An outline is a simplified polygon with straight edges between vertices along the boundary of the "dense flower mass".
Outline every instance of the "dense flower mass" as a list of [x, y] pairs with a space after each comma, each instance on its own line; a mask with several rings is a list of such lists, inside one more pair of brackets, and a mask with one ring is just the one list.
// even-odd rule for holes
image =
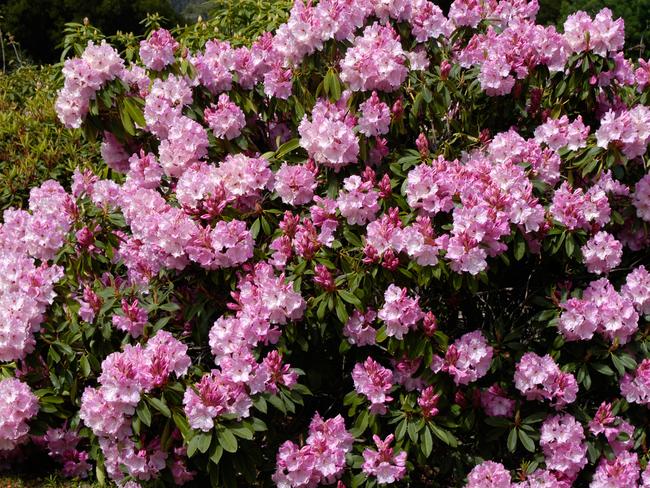
[[5, 451], [11, 451], [19, 444], [26, 441], [28, 437], [29, 429], [28, 421], [38, 413], [38, 400], [31, 390], [28, 385], [16, 379], [10, 378], [0, 380], [0, 452]]
[[[62, 124], [98, 138], [103, 166], [76, 169], [70, 189], [52, 180], [31, 191], [28, 203], [3, 211], [0, 240], [0, 466], [39, 454], [73, 477], [106, 477], [124, 487], [182, 484], [298, 488], [392, 485], [493, 487], [650, 486], [645, 445], [650, 389], [650, 354], [647, 346], [650, 291], [647, 252], [650, 241], [650, 180], [644, 158], [650, 141], [649, 62], [626, 58], [623, 21], [608, 11], [570, 13], [562, 29], [536, 24], [537, 0], [454, 0], [446, 11], [430, 0], [296, 0], [283, 24], [255, 39], [217, 39], [219, 18], [169, 30], [154, 27], [147, 37], [118, 36], [121, 53], [106, 41], [92, 40], [63, 65], [64, 82], [54, 105]], [[96, 34], [84, 25], [84, 43]]]

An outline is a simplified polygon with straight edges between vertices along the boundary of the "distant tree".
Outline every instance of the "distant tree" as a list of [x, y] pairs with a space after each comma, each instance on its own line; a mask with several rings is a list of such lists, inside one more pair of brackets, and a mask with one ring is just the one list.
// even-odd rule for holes
[[4, 17], [2, 27], [5, 32], [10, 32], [20, 44], [23, 50], [29, 54], [35, 62], [48, 63], [58, 61], [65, 22], [80, 22], [86, 17], [105, 34], [110, 35], [118, 31], [142, 33], [143, 29], [139, 22], [149, 13], [157, 13], [165, 18], [169, 27], [183, 22], [182, 18], [172, 7], [169, 0], [100, 0], [96, 1], [78, 0], [7, 0], [0, 8], [0, 14]]

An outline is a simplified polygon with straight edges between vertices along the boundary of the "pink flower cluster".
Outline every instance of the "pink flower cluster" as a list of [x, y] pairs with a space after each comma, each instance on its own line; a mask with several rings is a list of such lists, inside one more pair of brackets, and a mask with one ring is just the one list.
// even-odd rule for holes
[[359, 109], [361, 113], [358, 122], [359, 131], [368, 137], [378, 136], [388, 133], [391, 120], [391, 115], [390, 108], [383, 102], [379, 98], [376, 91], [373, 91], [370, 98], [360, 104]]
[[532, 352], [526, 352], [516, 366], [514, 378], [516, 388], [529, 400], [551, 400], [558, 409], [575, 401], [578, 391], [578, 385], [574, 376], [570, 373], [562, 372], [550, 355], [540, 356]]
[[86, 478], [91, 470], [92, 466], [87, 462], [89, 457], [88, 452], [80, 450], [77, 447], [81, 439], [77, 432], [63, 428], [49, 428], [42, 440], [48, 451], [49, 456], [64, 466], [62, 472], [64, 476], [74, 478]]
[[39, 331], [47, 308], [55, 298], [54, 285], [63, 275], [63, 268], [48, 263], [65, 243], [66, 235], [70, 230], [77, 210], [75, 204], [59, 183], [49, 180], [30, 192], [29, 211], [16, 209], [6, 210], [3, 215], [4, 223], [0, 224], [0, 309], [3, 319], [0, 323], [0, 361], [11, 361], [24, 358], [26, 354], [32, 351], [35, 343], [34, 334]]
[[475, 34], [468, 44], [458, 55], [458, 60], [463, 67], [480, 66], [480, 72], [478, 78], [484, 91], [490, 96], [505, 95], [511, 92], [517, 79], [522, 79], [528, 76], [530, 69], [541, 64], [546, 65], [550, 71], [562, 71], [570, 53], [569, 48], [562, 35], [557, 33], [554, 27], [545, 27], [530, 21], [516, 21], [510, 23], [501, 33], [490, 26], [486, 34]]
[[512, 479], [510, 474], [501, 463], [497, 463], [492, 461], [484, 461], [473, 468], [468, 475], [467, 480], [466, 488], [512, 488]]
[[637, 453], [625, 451], [618, 453], [614, 459], [610, 460], [606, 458], [602, 458], [595, 472], [589, 488], [602, 488], [630, 486], [637, 486], [640, 474], [639, 470], [640, 466]]
[[601, 274], [608, 272], [620, 264], [623, 252], [623, 245], [610, 234], [604, 231], [600, 231], [592, 236], [581, 249], [586, 267], [590, 273]]
[[626, 373], [621, 380], [620, 386], [621, 394], [625, 397], [628, 402], [646, 405], [650, 405], [650, 359], [644, 359], [638, 366], [634, 374]]
[[108, 82], [113, 80], [121, 75], [124, 69], [124, 63], [115, 49], [104, 41], [99, 46], [90, 41], [80, 58], [73, 58], [65, 61], [63, 70], [64, 78], [64, 86], [58, 93], [55, 104], [55, 108], [60, 121], [68, 128], [79, 128], [89, 109], [89, 104], [91, 100], [95, 99], [97, 91]]
[[357, 120], [347, 113], [346, 103], [348, 96], [344, 96], [335, 104], [320, 98], [313, 107], [311, 121], [305, 115], [298, 127], [300, 138], [300, 144], [317, 163], [337, 168], [357, 162], [359, 151], [359, 141], [353, 130]]
[[162, 140], [167, 138], [169, 129], [175, 121], [175, 119], [182, 116], [182, 110], [185, 105], [189, 105], [193, 101], [191, 83], [189, 78], [170, 75], [164, 80], [157, 78], [154, 80], [150, 90], [145, 98], [144, 117], [148, 130]]
[[343, 333], [350, 344], [359, 346], [372, 345], [376, 344], [376, 330], [372, 325], [377, 316], [376, 311], [369, 309], [362, 313], [355, 309], [344, 326]]
[[515, 400], [508, 397], [506, 391], [496, 383], [485, 390], [481, 391], [480, 396], [480, 403], [487, 416], [500, 416], [510, 418], [514, 416], [515, 410]]
[[19, 444], [27, 440], [27, 436], [29, 431], [28, 421], [37, 414], [39, 409], [38, 400], [28, 385], [15, 378], [7, 378], [0, 381], [0, 452], [13, 450]]
[[[533, 186], [518, 162], [517, 145], [499, 142], [503, 149], [490, 145], [487, 156], [480, 152], [473, 153], [465, 163], [449, 162], [439, 157], [431, 167], [425, 164], [418, 166], [409, 172], [406, 191], [407, 201], [413, 208], [427, 211], [432, 218], [440, 211], [452, 211], [453, 225], [450, 234], [439, 237], [436, 242], [445, 252], [453, 271], [478, 274], [487, 267], [486, 257], [503, 253], [507, 248], [500, 240], [503, 236], [510, 234], [510, 224], [518, 225], [526, 232], [537, 232], [544, 221], [544, 209], [533, 195]], [[460, 200], [461, 205], [454, 205], [454, 196]]]
[[570, 230], [581, 228], [586, 230], [590, 230], [594, 227], [601, 227], [608, 223], [610, 219], [611, 210], [606, 193], [603, 189], [595, 185], [591, 187], [585, 192], [580, 188], [573, 190], [567, 182], [563, 182], [559, 189], [556, 190], [549, 211], [552, 217]]
[[130, 304], [126, 299], [122, 299], [121, 304], [121, 314], [117, 314], [113, 315], [112, 320], [113, 326], [120, 330], [129, 333], [133, 338], [137, 338], [144, 333], [144, 328], [148, 319], [147, 311], [140, 306], [137, 299], [133, 300]]
[[393, 386], [393, 372], [389, 369], [382, 366], [369, 356], [364, 363], [357, 363], [352, 372], [352, 377], [355, 389], [358, 393], [365, 396], [371, 402], [370, 412], [374, 414], [385, 414], [387, 410], [386, 404], [394, 399], [388, 395]]
[[151, 70], [160, 71], [175, 61], [174, 53], [180, 46], [168, 30], [161, 28], [151, 33], [148, 39], [140, 41], [140, 51], [139, 49], [140, 58], [145, 66]]
[[436, 373], [440, 371], [444, 371], [450, 374], [453, 378], [456, 385], [466, 385], [473, 382], [486, 375], [489, 369], [493, 356], [494, 350], [487, 342], [481, 331], [477, 330], [465, 334], [448, 347], [444, 359], [436, 356], [434, 357], [430, 368]]
[[[612, 403], [602, 402], [597, 411], [593, 419], [589, 423], [589, 430], [593, 435], [604, 434], [614, 453], [617, 454], [631, 450], [634, 444], [633, 435], [634, 431], [634, 427], [629, 423], [620, 417], [614, 415]], [[620, 435], [627, 436], [626, 440], [619, 440]]]
[[558, 327], [560, 331], [567, 340], [587, 340], [592, 338], [594, 333], [597, 332], [610, 341], [617, 339], [620, 344], [626, 344], [638, 329], [638, 316], [633, 300], [624, 293], [618, 293], [605, 277], [591, 283], [584, 292], [582, 298], [571, 298], [561, 305], [564, 310], [558, 322]]
[[231, 414], [239, 418], [248, 417], [252, 402], [243, 383], [235, 382], [228, 376], [215, 369], [202, 377], [200, 381], [191, 388], [187, 388], [183, 397], [184, 410], [189, 422], [190, 427], [206, 432], [211, 430], [214, 426], [214, 419], [222, 415]]
[[381, 25], [377, 22], [365, 28], [362, 36], [356, 37], [353, 41], [353, 46], [347, 50], [345, 56], [340, 63], [341, 72], [340, 76], [342, 81], [347, 84], [352, 91], [362, 91], [377, 90], [390, 92], [396, 90], [405, 81], [408, 71], [406, 64], [406, 54], [403, 49], [397, 32], [389, 25]]
[[611, 9], [603, 8], [596, 16], [593, 21], [586, 12], [580, 11], [568, 16], [564, 24], [564, 37], [573, 52], [578, 52], [591, 51], [601, 56], [606, 57], [608, 53], [620, 51], [623, 47], [625, 34], [624, 29], [624, 20], [619, 18], [613, 21]]
[[212, 419], [226, 413], [234, 413], [240, 416], [247, 416], [251, 404], [250, 395], [262, 392], [276, 393], [279, 384], [291, 388], [296, 383], [297, 375], [286, 365], [282, 364], [282, 358], [277, 351], [272, 351], [258, 364], [252, 350], [259, 344], [276, 343], [281, 331], [274, 325], [301, 318], [306, 304], [299, 294], [293, 291], [292, 283], [285, 283], [283, 275], [276, 277], [271, 265], [259, 262], [247, 276], [241, 277], [237, 292], [232, 293], [235, 301], [230, 307], [238, 311], [235, 316], [222, 316], [215, 323], [209, 333], [209, 342], [217, 364], [221, 370], [213, 370], [211, 375], [203, 378], [197, 387], [199, 394], [187, 389], [185, 396], [186, 410], [191, 426], [208, 431], [212, 426]]
[[419, 305], [419, 297], [411, 298], [408, 295], [408, 289], [391, 284], [385, 292], [384, 295], [385, 302], [383, 306], [378, 312], [377, 317], [385, 323], [386, 327], [386, 335], [401, 340], [406, 333], [417, 325], [424, 315]]
[[346, 455], [352, 450], [353, 438], [346, 430], [344, 420], [340, 415], [325, 421], [317, 412], [310, 424], [308, 437], [304, 446], [300, 448], [290, 440], [281, 445], [277, 455], [277, 467], [272, 479], [278, 488], [310, 488], [327, 484], [331, 484], [341, 477], [346, 466]]
[[364, 450], [362, 454], [364, 461], [362, 468], [363, 473], [376, 477], [378, 484], [392, 484], [402, 479], [406, 472], [406, 461], [407, 455], [406, 451], [402, 451], [397, 454], [395, 448], [390, 447], [394, 439], [394, 435], [390, 434], [383, 441], [378, 435], [373, 435], [373, 440], [376, 446], [376, 450], [368, 448]]
[[621, 294], [633, 302], [635, 308], [640, 315], [650, 315], [650, 274], [643, 265], [636, 268], [626, 276], [626, 282], [621, 289]]
[[207, 134], [204, 128], [197, 122], [185, 116], [179, 116], [174, 119], [168, 128], [166, 138], [161, 141], [159, 148], [159, 162], [164, 171], [168, 176], [177, 177], [181, 176], [192, 164], [197, 162], [207, 155], [207, 150], [209, 143]]
[[571, 151], [575, 151], [586, 146], [586, 141], [589, 134], [589, 127], [584, 125], [581, 116], [578, 116], [573, 122], [569, 122], [569, 118], [565, 115], [557, 119], [549, 119], [543, 124], [537, 127], [534, 132], [535, 140], [539, 143], [544, 143], [550, 148], [555, 151], [565, 147]]
[[343, 188], [339, 193], [337, 204], [339, 210], [342, 216], [347, 219], [348, 223], [352, 225], [363, 225], [371, 221], [375, 220], [375, 216], [379, 209], [378, 201], [379, 199], [378, 193], [375, 189], [372, 181], [363, 179], [358, 175], [354, 175], [345, 179], [343, 183]]
[[587, 463], [587, 447], [583, 427], [575, 418], [568, 414], [563, 414], [547, 418], [542, 425], [541, 430], [540, 444], [545, 456], [546, 469], [557, 472], [571, 484], [578, 474]]
[[600, 128], [595, 133], [598, 145], [603, 148], [607, 148], [612, 142], [622, 151], [624, 155], [630, 159], [636, 158], [645, 154], [647, 147], [650, 142], [650, 108], [643, 105], [638, 105], [629, 110], [624, 110], [619, 114], [610, 109], [601, 120]]
[[204, 118], [216, 138], [224, 138], [228, 140], [238, 137], [246, 124], [245, 116], [243, 112], [235, 103], [231, 101], [228, 95], [224, 93], [220, 95], [216, 106], [213, 104], [204, 110]]
[[438, 261], [437, 257], [440, 246], [435, 238], [430, 218], [426, 216], [419, 216], [413, 224], [403, 227], [397, 208], [392, 208], [378, 219], [370, 223], [367, 227], [366, 245], [365, 249], [366, 257], [365, 262], [383, 261], [382, 265], [389, 269], [394, 269], [399, 263], [399, 259], [395, 254], [403, 252], [416, 261], [419, 265], [435, 265]]
[[317, 184], [315, 168], [311, 168], [307, 165], [289, 165], [284, 162], [274, 175], [273, 184], [273, 189], [280, 197], [283, 203], [296, 206], [306, 204], [312, 201]]
[[637, 216], [647, 222], [650, 222], [650, 174], [646, 174], [636, 183], [634, 192], [632, 196], [632, 202], [636, 210]]
[[[131, 434], [130, 418], [134, 413], [143, 392], [149, 392], [164, 385], [173, 372], [178, 377], [185, 375], [191, 362], [187, 354], [187, 347], [173, 337], [169, 332], [160, 331], [147, 342], [146, 347], [127, 345], [122, 352], [115, 352], [106, 357], [102, 364], [102, 372], [98, 380], [101, 385], [97, 388], [87, 387], [82, 396], [80, 416], [83, 421], [99, 438], [109, 474], [113, 479], [120, 480], [124, 475], [120, 469], [120, 464], [125, 464], [130, 475], [143, 480], [149, 479], [164, 467], [167, 454], [161, 451], [159, 446], [154, 443], [150, 446], [153, 452], [153, 462], [145, 462], [149, 454], [140, 453], [130, 438]], [[162, 455], [162, 466], [159, 462]]]

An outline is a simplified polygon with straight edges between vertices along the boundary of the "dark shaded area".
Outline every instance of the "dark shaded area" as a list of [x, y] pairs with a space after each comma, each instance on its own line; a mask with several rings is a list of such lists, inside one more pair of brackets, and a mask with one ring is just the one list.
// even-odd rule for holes
[[139, 34], [143, 33], [143, 26], [139, 23], [149, 13], [157, 13], [165, 18], [163, 25], [172, 26], [184, 22], [182, 17], [174, 10], [169, 0], [99, 0], [95, 1], [79, 0], [2, 0], [0, 4], [0, 26], [5, 33], [11, 33], [18, 42], [25, 53], [37, 63], [50, 63], [59, 61], [64, 26], [68, 22], [81, 22], [86, 17], [106, 35], [112, 35], [119, 31]]

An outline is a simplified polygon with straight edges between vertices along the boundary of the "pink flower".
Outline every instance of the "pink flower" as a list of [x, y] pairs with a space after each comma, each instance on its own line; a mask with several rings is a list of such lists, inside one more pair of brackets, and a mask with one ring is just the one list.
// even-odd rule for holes
[[595, 472], [589, 488], [608, 488], [614, 486], [636, 486], [638, 482], [640, 473], [640, 468], [637, 454], [633, 452], [624, 452], [618, 454], [614, 459], [610, 460], [602, 458]]
[[0, 452], [13, 450], [16, 446], [26, 441], [29, 430], [28, 421], [37, 414], [39, 409], [38, 400], [31, 390], [28, 385], [14, 378], [7, 378], [0, 381]]
[[423, 318], [423, 313], [419, 305], [419, 297], [411, 298], [407, 296], [408, 290], [391, 284], [385, 292], [384, 296], [385, 302], [384, 306], [378, 311], [377, 317], [386, 323], [386, 335], [389, 337], [394, 337], [401, 340], [405, 334], [417, 324]]
[[389, 25], [382, 26], [378, 22], [365, 28], [362, 36], [354, 38], [353, 46], [347, 50], [344, 59], [340, 61], [341, 72], [340, 76], [342, 81], [347, 84], [352, 91], [366, 91], [370, 90], [393, 91], [403, 83], [407, 75], [407, 69], [405, 65], [406, 56], [399, 39], [397, 32]]
[[377, 477], [377, 484], [390, 484], [400, 480], [406, 474], [406, 460], [407, 454], [404, 450], [398, 454], [395, 453], [395, 449], [390, 446], [394, 439], [394, 435], [390, 434], [383, 440], [375, 434], [373, 437], [377, 450], [369, 449], [365, 449], [362, 454], [364, 459], [362, 470], [365, 474]]
[[179, 43], [175, 41], [170, 32], [161, 28], [151, 33], [149, 39], [140, 41], [140, 57], [144, 65], [148, 68], [156, 71], [160, 71], [165, 67], [175, 61], [174, 52], [179, 48]]
[[455, 385], [466, 385], [484, 376], [487, 372], [490, 366], [492, 359], [494, 350], [487, 342], [481, 332], [481, 331], [478, 330], [465, 334], [450, 345], [446, 352], [444, 360], [440, 360], [440, 358], [431, 365], [434, 372], [443, 371], [448, 372], [454, 379]]
[[184, 116], [180, 116], [173, 121], [168, 130], [167, 138], [160, 143], [159, 150], [159, 158], [160, 164], [166, 174], [173, 177], [179, 177], [187, 170], [189, 166], [206, 156], [209, 143], [206, 131], [200, 124], [189, 118]]
[[625, 284], [621, 289], [621, 294], [625, 297], [633, 302], [635, 308], [640, 315], [650, 315], [650, 274], [642, 264], [627, 275]]
[[621, 394], [624, 395], [628, 402], [650, 405], [650, 359], [644, 359], [638, 366], [634, 374], [626, 373], [621, 380], [620, 385]]
[[337, 204], [342, 216], [346, 218], [349, 224], [354, 225], [363, 225], [375, 219], [375, 215], [379, 209], [378, 200], [378, 192], [375, 190], [371, 181], [364, 181], [359, 175], [354, 175], [344, 179], [344, 190], [341, 191], [337, 200]]
[[601, 120], [601, 126], [596, 132], [598, 146], [606, 149], [612, 141], [617, 143], [624, 155], [630, 159], [636, 158], [645, 154], [650, 138], [650, 109], [642, 105], [638, 105], [629, 110], [624, 110], [619, 113], [609, 110]]
[[195, 385], [196, 391], [192, 388], [187, 388], [183, 398], [184, 409], [191, 427], [206, 432], [212, 429], [214, 425], [214, 419], [221, 415], [232, 414], [238, 417], [248, 417], [252, 403], [243, 384], [238, 384], [227, 378], [217, 370], [213, 370], [210, 374], [204, 375], [199, 383]]
[[284, 203], [295, 206], [299, 205], [303, 205], [311, 202], [317, 185], [316, 177], [313, 171], [305, 165], [289, 165], [286, 163], [282, 163], [281, 167], [275, 174], [273, 182], [273, 189], [280, 197]]
[[489, 461], [484, 461], [484, 462], [474, 467], [468, 475], [468, 482], [465, 488], [509, 488], [512, 486], [511, 475], [502, 464]]
[[526, 352], [516, 366], [514, 378], [516, 388], [530, 400], [553, 400], [556, 407], [559, 408], [575, 401], [578, 390], [578, 386], [572, 374], [562, 372], [549, 354], [542, 357], [532, 352]]
[[623, 19], [612, 20], [612, 11], [604, 7], [592, 21], [587, 13], [580, 11], [568, 16], [564, 24], [564, 36], [573, 52], [580, 52], [590, 50], [601, 56], [606, 57], [609, 52], [616, 52], [622, 50], [624, 43], [624, 24]]
[[589, 272], [597, 274], [601, 274], [606, 273], [620, 264], [623, 251], [623, 247], [621, 243], [615, 239], [612, 235], [604, 231], [600, 231], [593, 236], [581, 249], [585, 263]]
[[580, 471], [587, 463], [587, 446], [582, 425], [571, 415], [565, 414], [547, 418], [542, 425], [541, 430], [540, 444], [545, 456], [547, 469], [559, 472], [571, 482], [575, 479]]
[[344, 326], [343, 333], [350, 343], [360, 347], [366, 345], [374, 345], [376, 342], [376, 329], [372, 325], [377, 315], [375, 311], [369, 308], [364, 314], [355, 309]]
[[343, 418], [339, 416], [324, 421], [317, 412], [311, 422], [305, 447], [300, 448], [291, 441], [286, 441], [279, 449], [276, 460], [277, 466], [272, 480], [280, 487], [291, 488], [305, 488], [322, 484], [331, 484], [343, 475], [346, 465], [346, 454], [351, 451], [353, 440], [352, 436], [346, 431]]
[[210, 107], [205, 109], [204, 114], [205, 120], [216, 138], [224, 138], [228, 140], [238, 137], [246, 124], [245, 116], [242, 110], [234, 103], [230, 99], [228, 95], [224, 93], [219, 96], [217, 105], [211, 104]]
[[371, 137], [388, 133], [391, 119], [391, 115], [390, 108], [383, 102], [379, 98], [376, 91], [373, 91], [370, 98], [363, 102], [359, 107], [362, 114], [358, 122], [359, 131], [366, 136]]
[[507, 396], [506, 392], [498, 384], [494, 384], [486, 390], [482, 390], [480, 394], [480, 400], [481, 404], [487, 416], [500, 416], [509, 418], [513, 417], [515, 408], [515, 401]]
[[364, 363], [357, 363], [352, 372], [352, 378], [354, 382], [355, 390], [360, 394], [366, 396], [371, 403], [370, 412], [374, 414], [384, 414], [387, 410], [385, 404], [393, 400], [388, 394], [392, 388], [393, 374], [391, 370], [383, 367], [369, 356]]
[[436, 394], [434, 389], [431, 385], [422, 391], [418, 400], [418, 404], [422, 410], [422, 413], [425, 418], [429, 418], [437, 415], [439, 411], [437, 407], [440, 396], [440, 394]]
[[145, 325], [147, 323], [148, 317], [146, 310], [140, 307], [137, 298], [130, 303], [125, 299], [122, 299], [121, 305], [122, 313], [124, 315], [113, 315], [112, 320], [113, 326], [125, 332], [128, 332], [132, 337], [136, 338], [143, 334]]
[[232, 86], [232, 75], [231, 71], [234, 63], [234, 53], [229, 43], [215, 39], [206, 42], [204, 52], [195, 55], [189, 58], [191, 62], [198, 74], [198, 79], [211, 93], [215, 95], [221, 92], [230, 90]]
[[335, 105], [325, 100], [319, 99], [313, 109], [311, 122], [306, 114], [297, 128], [300, 135], [300, 144], [317, 163], [337, 168], [356, 162], [359, 151], [359, 141], [353, 130], [354, 120], [349, 118], [346, 113], [345, 104], [346, 98], [344, 97]]
[[650, 222], [650, 174], [647, 174], [637, 182], [635, 186], [635, 190], [632, 196], [632, 203], [636, 209], [637, 216], [647, 222]]

